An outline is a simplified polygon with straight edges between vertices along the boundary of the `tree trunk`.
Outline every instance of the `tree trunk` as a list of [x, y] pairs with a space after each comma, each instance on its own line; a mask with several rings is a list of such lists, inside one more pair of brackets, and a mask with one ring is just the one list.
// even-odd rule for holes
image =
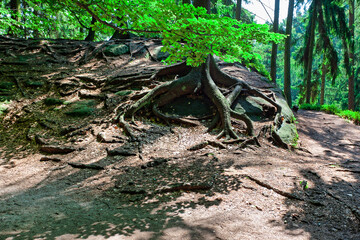
[[20, 0], [11, 0], [10, 3], [10, 8], [12, 13], [11, 18], [17, 21], [20, 21]]
[[[11, 18], [19, 22], [20, 20], [20, 0], [11, 0], [10, 2], [10, 6]], [[14, 32], [10, 26], [8, 29], [7, 35], [15, 35]]]
[[320, 101], [320, 105], [324, 105], [325, 89], [325, 83], [327, 71], [327, 66], [326, 68], [325, 60], [323, 60], [322, 68], [321, 83], [321, 88]]
[[123, 39], [128, 39], [130, 38], [130, 34], [127, 32], [121, 32], [117, 30], [116, 30], [110, 39], [110, 40]]
[[94, 41], [95, 36], [95, 32], [93, 28], [92, 27], [92, 25], [94, 25], [96, 21], [97, 20], [93, 17], [92, 16], [91, 25], [91, 26], [90, 26], [88, 34], [86, 38], [85, 37], [85, 41]]
[[191, 4], [191, 1], [189, 0], [182, 0], [182, 1], [183, 4], [188, 3], [186, 4]]
[[315, 5], [313, 9], [312, 15], [311, 20], [311, 27], [310, 31], [309, 44], [307, 58], [307, 63], [305, 71], [305, 76], [306, 76], [305, 80], [306, 92], [306, 103], [310, 104], [311, 100], [311, 87], [312, 69], [313, 53], [315, 38], [315, 29], [316, 25], [317, 9], [316, 11], [317, 6]]
[[202, 7], [206, 9], [208, 14], [210, 14], [210, 0], [194, 0], [193, 3], [194, 6], [197, 7]]
[[349, 0], [349, 27], [351, 36], [350, 41], [349, 52], [350, 50], [349, 58], [350, 56], [350, 73], [348, 81], [348, 109], [350, 110], [354, 110], [355, 108], [355, 93], [354, 72], [354, 23], [354, 18], [355, 0]]
[[293, 14], [294, 4], [294, 0], [289, 0], [288, 13], [286, 25], [286, 35], [288, 36], [285, 41], [284, 62], [284, 91], [287, 102], [290, 107], [292, 106], [291, 89], [291, 66], [290, 62], [291, 50], [291, 46], [292, 28]]
[[236, 16], [236, 20], [240, 21], [241, 19], [242, 4], [242, 0], [237, 0], [236, 13], [235, 18]]
[[[271, 74], [270, 72], [271, 79], [275, 84], [276, 82], [276, 77], [277, 63], [276, 65], [277, 57], [277, 53], [278, 45], [275, 43], [272, 44], [271, 64]], [[273, 32], [277, 33], [278, 32], [279, 18], [279, 10], [280, 0], [275, 0], [275, 4], [274, 19], [273, 28]]]

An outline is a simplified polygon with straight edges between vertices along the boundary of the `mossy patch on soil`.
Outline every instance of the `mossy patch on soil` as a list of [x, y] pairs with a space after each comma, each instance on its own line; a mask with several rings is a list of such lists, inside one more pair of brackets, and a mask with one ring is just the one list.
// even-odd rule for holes
[[66, 115], [74, 117], [79, 117], [88, 116], [93, 114], [95, 110], [94, 106], [96, 105], [96, 102], [92, 100], [88, 100], [90, 101], [81, 101], [70, 104], [69, 110], [66, 112], [65, 113]]
[[34, 88], [42, 87], [44, 84], [42, 81], [32, 81], [28, 80], [27, 82], [26, 80], [26, 86]]
[[64, 100], [58, 99], [59, 98], [48, 97], [50, 98], [46, 98], [44, 101], [44, 104], [48, 106], [56, 105], [60, 105], [64, 103]]

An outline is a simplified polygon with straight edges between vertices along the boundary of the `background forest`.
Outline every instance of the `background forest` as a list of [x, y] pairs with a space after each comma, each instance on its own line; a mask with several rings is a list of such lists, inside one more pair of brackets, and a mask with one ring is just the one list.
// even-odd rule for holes
[[[359, 30], [358, 25], [360, 9], [357, 0], [303, 0], [284, 2], [275, 0], [275, 9], [273, 13], [268, 9], [269, 15], [273, 15], [273, 22], [267, 23], [274, 32], [279, 32], [290, 36], [278, 45], [269, 43], [265, 44], [255, 43], [255, 52], [262, 56], [260, 63], [256, 62], [254, 65], [258, 70], [272, 79], [283, 89], [290, 105], [308, 103], [302, 107], [315, 107], [308, 104], [323, 105], [331, 105], [335, 108], [360, 111], [359, 52]], [[20, 38], [71, 39], [94, 41], [100, 41], [119, 38], [138, 37], [158, 37], [158, 33], [130, 32], [120, 32], [100, 22], [85, 9], [80, 7], [74, 7], [74, 1], [30, 0], [2, 0], [0, 4], [0, 35], [7, 35]], [[219, 17], [227, 16], [248, 23], [255, 22], [254, 14], [242, 8], [242, 0], [211, 0], [211, 12]], [[289, 9], [288, 18], [279, 23], [279, 7]], [[133, 23], [127, 20], [117, 19], [119, 23], [131, 29]], [[290, 44], [287, 64], [284, 55], [286, 50], [286, 43]], [[192, 1], [178, 0], [176, 4], [189, 3]], [[107, 1], [109, 6], [116, 5], [116, 1]], [[129, 7], [128, 11], [137, 12]]]

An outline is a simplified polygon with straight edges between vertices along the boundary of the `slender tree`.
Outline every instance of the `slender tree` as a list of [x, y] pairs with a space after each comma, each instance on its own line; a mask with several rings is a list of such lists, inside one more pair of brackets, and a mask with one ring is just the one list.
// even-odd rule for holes
[[[276, 75], [277, 65], [276, 63], [277, 59], [277, 55], [278, 45], [275, 43], [272, 44], [271, 64], [271, 71], [270, 73], [271, 79], [275, 84], [276, 82]], [[280, 0], [275, 0], [275, 8], [274, 15], [273, 30], [276, 34], [278, 32], [279, 20], [279, 14], [280, 4]]]
[[322, 65], [321, 82], [320, 100], [320, 105], [324, 105], [325, 93], [325, 83], [327, 71], [327, 65], [326, 67], [325, 57], [324, 57]]
[[305, 35], [304, 46], [301, 59], [304, 65], [304, 72], [305, 77], [304, 81], [305, 89], [305, 99], [306, 103], [311, 103], [312, 79], [312, 75], [313, 59], [315, 46], [315, 38], [317, 33], [320, 34], [318, 47], [319, 45], [321, 49], [316, 50], [317, 53], [325, 53], [327, 59], [332, 61], [331, 66], [331, 71], [334, 79], [336, 75], [337, 69], [337, 64], [333, 61], [338, 58], [333, 57], [335, 53], [332, 43], [329, 36], [331, 32], [339, 37], [343, 38], [343, 42], [346, 42], [348, 38], [348, 28], [346, 24], [345, 8], [339, 6], [336, 0], [330, 0], [326, 1], [322, 0], [313, 0], [310, 5], [309, 10], [309, 19]]
[[350, 65], [350, 69], [348, 81], [348, 109], [351, 110], [355, 110], [355, 91], [354, 70], [354, 63], [355, 65], [354, 58], [354, 50], [355, 46], [354, 41], [355, 26], [354, 24], [355, 16], [354, 12], [355, 8], [355, 0], [349, 0], [349, 22], [350, 36], [349, 51]]
[[291, 48], [292, 28], [293, 16], [294, 4], [294, 0], [289, 0], [288, 12], [286, 24], [286, 33], [287, 37], [285, 41], [284, 62], [284, 91], [287, 102], [290, 107], [292, 105], [291, 88], [291, 74], [290, 76], [291, 68], [290, 58], [291, 56]]
[[236, 13], [235, 18], [239, 21], [241, 20], [242, 4], [242, 0], [237, 0], [236, 11]]

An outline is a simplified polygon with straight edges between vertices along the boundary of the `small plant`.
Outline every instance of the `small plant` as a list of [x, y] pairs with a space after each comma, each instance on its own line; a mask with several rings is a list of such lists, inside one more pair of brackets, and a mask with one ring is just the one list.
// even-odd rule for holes
[[308, 182], [305, 180], [303, 180], [299, 182], [300, 186], [304, 189], [302, 190], [305, 190], [309, 188]]

